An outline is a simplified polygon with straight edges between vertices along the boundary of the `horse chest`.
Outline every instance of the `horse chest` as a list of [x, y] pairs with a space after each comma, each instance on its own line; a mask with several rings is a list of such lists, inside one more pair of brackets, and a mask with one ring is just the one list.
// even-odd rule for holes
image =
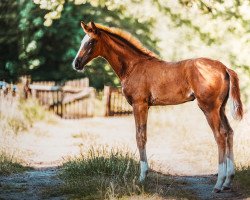
[[138, 87], [132, 87], [128, 85], [124, 85], [126, 84], [122, 85], [122, 92], [130, 105], [131, 105], [135, 102], [147, 102], [148, 100], [149, 93], [146, 88]]

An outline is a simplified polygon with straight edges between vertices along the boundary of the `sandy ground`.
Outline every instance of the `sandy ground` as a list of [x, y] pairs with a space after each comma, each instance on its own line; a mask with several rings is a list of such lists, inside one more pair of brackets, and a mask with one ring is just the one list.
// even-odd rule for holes
[[[29, 133], [22, 134], [11, 141], [14, 147], [16, 146], [23, 151], [22, 155], [27, 155], [22, 159], [31, 166], [35, 169], [21, 174], [17, 174], [6, 177], [0, 177], [0, 199], [42, 199], [41, 193], [43, 188], [50, 186], [53, 187], [63, 182], [57, 178], [58, 168], [62, 163], [70, 157], [76, 155], [92, 146], [96, 146], [105, 145], [110, 148], [117, 147], [127, 149], [137, 153], [135, 134], [134, 120], [132, 116], [129, 117], [118, 117], [106, 118], [98, 117], [89, 119], [75, 120], [65, 120], [59, 119], [54, 123], [48, 124], [44, 122], [36, 123]], [[212, 194], [212, 190], [216, 180], [217, 163], [217, 149], [211, 133], [204, 134], [204, 138], [199, 140], [198, 144], [195, 138], [189, 138], [188, 141], [182, 141], [183, 136], [165, 133], [159, 123], [159, 128], [154, 128], [155, 122], [151, 118], [156, 116], [152, 116], [149, 120], [148, 130], [154, 132], [148, 134], [147, 150], [151, 168], [165, 174], [171, 174], [178, 180], [183, 180], [189, 183], [187, 189], [192, 191], [197, 194], [198, 199], [241, 199], [241, 195], [235, 191], [225, 192], [218, 194]], [[205, 127], [202, 132], [209, 131], [209, 127], [203, 121], [201, 125]], [[64, 199], [67, 197], [58, 197], [50, 199]], [[206, 145], [209, 147], [204, 149], [202, 145]], [[184, 128], [179, 128], [182, 133]], [[197, 131], [202, 131], [197, 127]], [[177, 133], [179, 129], [175, 129]]]

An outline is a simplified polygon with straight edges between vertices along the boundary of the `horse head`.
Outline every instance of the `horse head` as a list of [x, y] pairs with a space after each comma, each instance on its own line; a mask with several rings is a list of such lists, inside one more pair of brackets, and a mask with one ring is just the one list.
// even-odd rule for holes
[[100, 37], [100, 32], [93, 22], [91, 22], [87, 25], [83, 22], [81, 22], [81, 26], [83, 30], [86, 34], [82, 40], [81, 43], [81, 45], [75, 58], [74, 59], [72, 64], [74, 69], [78, 71], [79, 71], [83, 70], [85, 65], [90, 61], [95, 58], [99, 56], [100, 48], [100, 41], [99, 43]]

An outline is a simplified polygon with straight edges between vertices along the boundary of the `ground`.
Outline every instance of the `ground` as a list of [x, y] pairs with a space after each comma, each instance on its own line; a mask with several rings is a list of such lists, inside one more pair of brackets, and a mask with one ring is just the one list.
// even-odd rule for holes
[[[0, 177], [0, 199], [39, 199], [44, 198], [44, 189], [56, 187], [63, 183], [57, 176], [60, 170], [59, 166], [69, 158], [76, 155], [92, 146], [96, 146], [105, 145], [109, 148], [117, 147], [131, 150], [137, 153], [135, 134], [134, 120], [132, 116], [126, 117], [115, 117], [107, 118], [99, 117], [77, 120], [68, 120], [58, 119], [52, 123], [38, 122], [28, 131], [33, 133], [21, 134], [10, 142], [19, 149], [22, 149], [23, 160], [35, 169], [23, 173]], [[198, 123], [194, 121], [197, 125], [196, 130], [189, 130], [188, 127], [182, 126], [173, 128], [170, 121], [165, 121], [159, 118], [162, 116], [158, 113], [149, 116], [147, 151], [151, 169], [164, 174], [172, 176], [177, 181], [183, 181], [187, 183], [185, 189], [191, 191], [199, 199], [241, 199], [242, 197], [238, 191], [223, 192], [218, 194], [213, 194], [212, 190], [216, 180], [217, 164], [217, 152], [216, 145], [205, 119]], [[190, 132], [203, 132], [194, 137]], [[66, 199], [67, 197], [59, 196], [50, 199]], [[191, 121], [195, 120], [191, 115], [187, 120]], [[166, 125], [168, 129], [164, 129], [161, 121], [164, 121], [164, 126]], [[183, 117], [180, 117], [180, 122], [183, 122]]]

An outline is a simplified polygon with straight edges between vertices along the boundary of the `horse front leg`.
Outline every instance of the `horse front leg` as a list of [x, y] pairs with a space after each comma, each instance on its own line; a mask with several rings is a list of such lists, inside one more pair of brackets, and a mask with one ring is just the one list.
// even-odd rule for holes
[[136, 130], [136, 134], [137, 146], [139, 150], [140, 158], [140, 172], [139, 181], [142, 182], [145, 180], [148, 169], [148, 165], [146, 153], [146, 148], [147, 136], [146, 132], [147, 126], [148, 106], [148, 104], [146, 103], [135, 103], [137, 104], [133, 104], [133, 108], [135, 120]]

